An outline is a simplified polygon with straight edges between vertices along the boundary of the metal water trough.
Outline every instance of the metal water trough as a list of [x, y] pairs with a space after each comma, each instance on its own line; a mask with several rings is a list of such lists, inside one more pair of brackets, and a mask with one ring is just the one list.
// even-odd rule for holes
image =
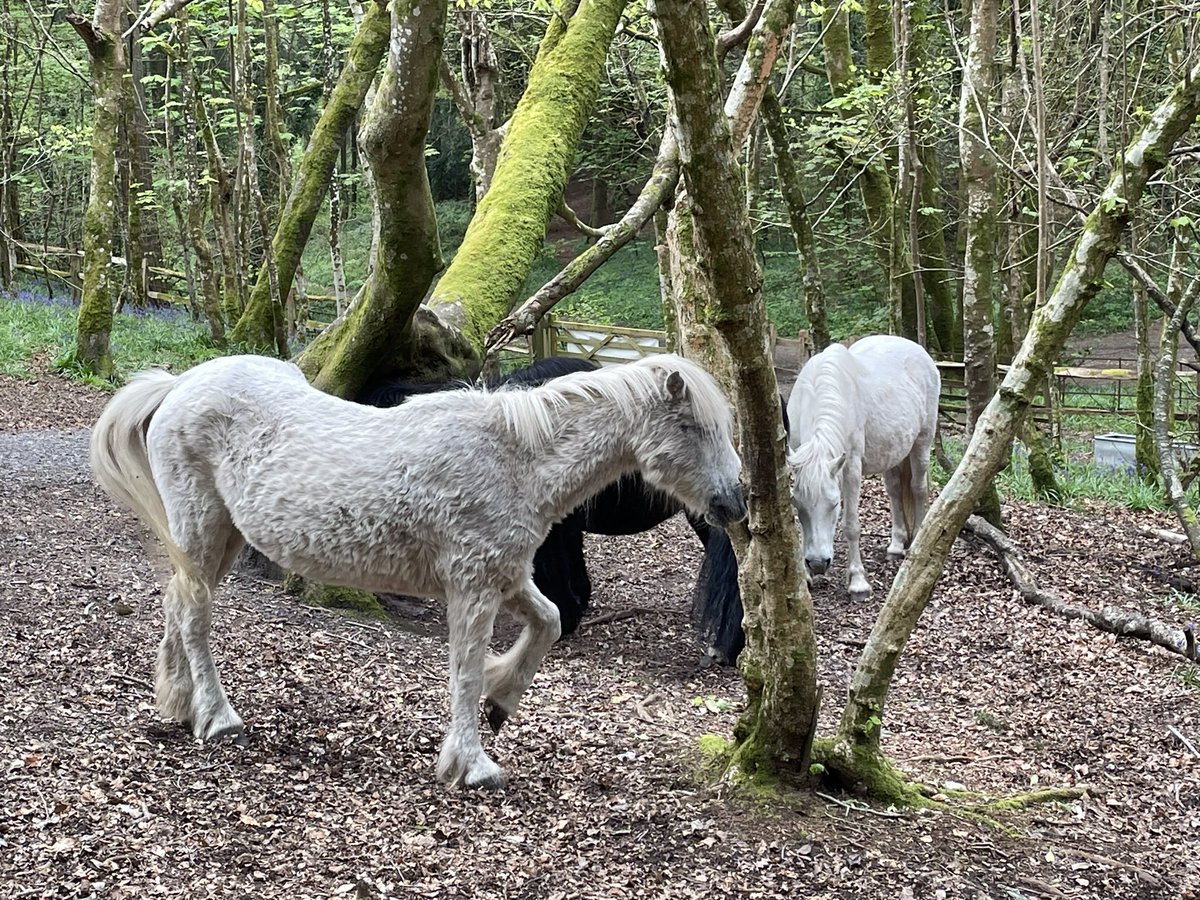
[[[1098, 468], [1116, 469], [1131, 471], [1136, 470], [1136, 440], [1134, 435], [1118, 433], [1107, 433], [1094, 436], [1093, 443], [1094, 465]], [[1180, 463], [1186, 463], [1200, 451], [1200, 445], [1176, 440], [1174, 444], [1175, 453]]]

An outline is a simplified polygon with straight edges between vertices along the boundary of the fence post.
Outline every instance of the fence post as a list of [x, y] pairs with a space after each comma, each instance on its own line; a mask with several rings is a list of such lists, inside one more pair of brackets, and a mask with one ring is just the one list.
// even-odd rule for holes
[[539, 361], [547, 357], [547, 333], [549, 329], [550, 313], [538, 320], [530, 336], [530, 344], [531, 356], [534, 361]]

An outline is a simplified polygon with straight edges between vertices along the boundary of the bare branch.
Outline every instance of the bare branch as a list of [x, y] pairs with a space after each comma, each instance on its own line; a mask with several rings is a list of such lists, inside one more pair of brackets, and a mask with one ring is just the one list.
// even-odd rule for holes
[[564, 198], [555, 213], [574, 228], [586, 236], [596, 239], [602, 238], [614, 226], [593, 227], [582, 221], [574, 211], [568, 205]]
[[1193, 661], [1198, 661], [1194, 643], [1188, 640], [1187, 635], [1192, 625], [1183, 630], [1133, 611], [1107, 605], [1100, 612], [1068, 602], [1053, 592], [1039, 588], [1017, 545], [1005, 534], [978, 516], [972, 515], [966, 521], [963, 529], [986, 543], [996, 554], [1003, 570], [1022, 599], [1068, 619], [1080, 619], [1098, 629], [1120, 636], [1137, 638], [1148, 641]]
[[164, 0], [152, 13], [139, 19], [121, 36], [126, 38], [135, 31], [148, 32], [169, 17], [173, 15], [186, 6], [192, 0]]
[[741, 23], [732, 29], [721, 34], [716, 38], [716, 43], [718, 59], [723, 59], [730, 50], [748, 40], [762, 13], [766, 0], [757, 0]]
[[[1136, 279], [1146, 291], [1148, 295], [1164, 314], [1169, 317], [1174, 316], [1176, 308], [1136, 259], [1128, 251], [1122, 250], [1117, 252], [1117, 259], [1130, 275]], [[1196, 352], [1200, 356], [1200, 341], [1193, 328], [1185, 319], [1181, 323], [1180, 332]]]

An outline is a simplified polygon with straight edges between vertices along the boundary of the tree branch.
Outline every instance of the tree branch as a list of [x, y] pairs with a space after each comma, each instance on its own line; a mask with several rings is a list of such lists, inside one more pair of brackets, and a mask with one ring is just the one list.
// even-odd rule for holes
[[1002, 569], [1023, 600], [1068, 619], [1079, 619], [1100, 630], [1120, 636], [1146, 640], [1194, 662], [1199, 661], [1190, 624], [1182, 630], [1163, 622], [1130, 610], [1107, 606], [1098, 612], [1066, 601], [1055, 593], [1039, 588], [1017, 545], [1005, 534], [978, 516], [972, 515], [965, 521], [964, 530], [974, 535], [989, 546], [998, 557]]
[[652, 175], [633, 204], [618, 223], [608, 227], [597, 243], [588, 248], [565, 267], [549, 282], [492, 328], [485, 341], [485, 352], [489, 355], [515, 338], [530, 333], [542, 317], [561, 299], [571, 293], [604, 262], [634, 237], [673, 193], [679, 177], [678, 147], [673, 129], [667, 128], [664, 134]]
[[106, 42], [104, 35], [96, 30], [90, 20], [76, 13], [70, 12], [65, 15], [66, 21], [70, 24], [83, 40], [91, 57], [95, 58], [100, 55]]
[[596, 239], [602, 238], [613, 226], [604, 226], [597, 228], [584, 223], [563, 199], [555, 213], [574, 228], [586, 236]]
[[730, 50], [748, 40], [762, 13], [766, 0], [757, 0], [741, 23], [729, 30], [719, 35], [716, 40], [717, 54], [720, 61]]
[[[1174, 316], [1176, 308], [1141, 265], [1128, 251], [1120, 250], [1117, 254], [1118, 260], [1130, 275], [1136, 279], [1146, 291], [1148, 295], [1164, 314], [1169, 317]], [[1185, 319], [1181, 324], [1180, 332], [1196, 352], [1200, 356], [1200, 341], [1193, 328]]]
[[139, 19], [121, 36], [126, 38], [135, 31], [148, 32], [169, 17], [176, 13], [188, 4], [192, 0], [164, 0], [152, 13]]

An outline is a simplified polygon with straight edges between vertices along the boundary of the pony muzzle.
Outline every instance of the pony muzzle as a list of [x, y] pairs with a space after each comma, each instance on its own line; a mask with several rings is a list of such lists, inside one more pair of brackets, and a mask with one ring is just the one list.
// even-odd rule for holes
[[816, 576], [824, 575], [830, 568], [832, 561], [830, 557], [812, 558], [806, 558], [806, 564], [810, 573]]
[[712, 524], [723, 528], [747, 517], [747, 509], [743, 493], [739, 484], [733, 491], [716, 494], [710, 499], [708, 507], [705, 513], [705, 518]]

